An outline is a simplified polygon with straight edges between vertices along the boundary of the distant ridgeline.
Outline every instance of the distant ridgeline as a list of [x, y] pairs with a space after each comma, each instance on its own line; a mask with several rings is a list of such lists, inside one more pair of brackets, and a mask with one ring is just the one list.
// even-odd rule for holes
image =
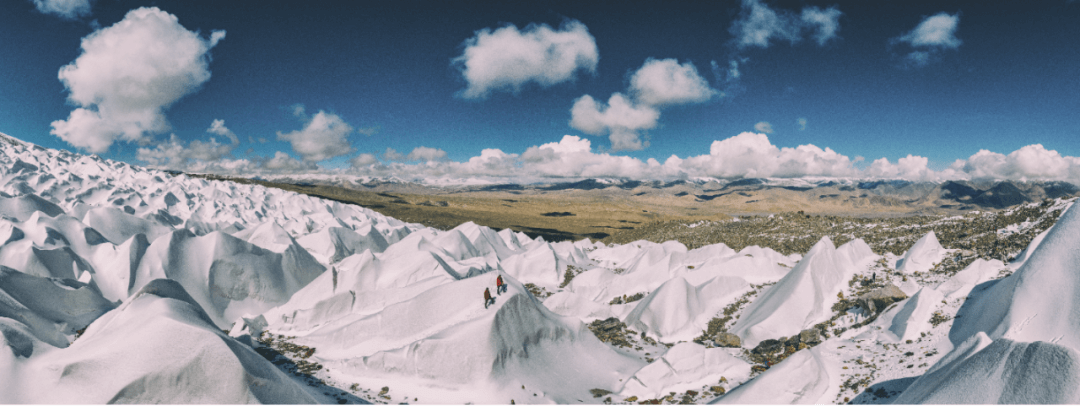
[[[930, 207], [959, 210], [990, 209], [1001, 209], [1019, 204], [1080, 194], [1080, 187], [1065, 181], [1024, 181], [983, 179], [975, 180], [952, 180], [941, 182], [916, 182], [904, 180], [887, 180], [746, 178], [731, 180], [704, 179], [664, 181], [652, 180], [590, 179], [554, 183], [466, 185], [435, 186], [393, 179], [352, 178], [340, 175], [313, 176], [305, 175], [300, 179], [285, 174], [266, 178], [256, 177], [255, 181], [302, 186], [336, 186], [365, 191], [424, 193], [475, 192], [541, 193], [567, 191], [588, 191], [635, 196], [661, 195], [688, 198], [700, 203], [713, 201], [729, 195], [752, 197], [752, 192], [766, 193], [780, 191], [802, 195], [809, 200], [839, 200], [860, 204], [910, 207], [913, 211]], [[212, 175], [196, 175], [219, 179], [233, 179]], [[743, 198], [742, 204], [755, 203]]]

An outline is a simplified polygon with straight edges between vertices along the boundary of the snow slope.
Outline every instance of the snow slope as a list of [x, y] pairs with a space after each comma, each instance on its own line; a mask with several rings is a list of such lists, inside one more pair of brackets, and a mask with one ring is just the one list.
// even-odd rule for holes
[[924, 376], [912, 383], [897, 402], [955, 403], [1077, 403], [1080, 399], [1080, 316], [1074, 311], [1080, 303], [1080, 282], [1075, 271], [1080, 263], [1080, 215], [1074, 207], [1061, 216], [1057, 224], [1032, 244], [1026, 251], [1023, 265], [1013, 274], [1003, 279], [984, 283], [974, 290], [957, 315], [948, 337], [957, 347], [931, 368]]
[[836, 393], [839, 382], [839, 358], [836, 354], [836, 341], [831, 341], [816, 347], [799, 351], [783, 362], [752, 380], [734, 389], [713, 403], [718, 404], [818, 404], [831, 402]]
[[697, 286], [693, 285], [683, 276], [670, 279], [643, 299], [639, 303], [623, 320], [629, 326], [665, 342], [689, 341], [701, 334], [701, 326], [707, 325], [708, 321], [728, 304], [751, 288], [748, 282], [742, 278], [726, 276], [717, 276]]
[[901, 404], [925, 403], [938, 404], [1075, 404], [1080, 402], [1080, 353], [1075, 349], [1041, 341], [1026, 343], [1002, 338], [992, 341], [980, 331], [958, 347], [954, 351], [912, 384], [895, 402]]
[[[1080, 281], [1074, 272], [1080, 261], [1080, 215], [1070, 210], [1013, 263], [979, 260], [947, 279], [916, 279], [949, 254], [930, 232], [918, 241], [893, 270], [860, 239], [837, 247], [826, 237], [805, 254], [785, 255], [753, 245], [737, 252], [720, 243], [691, 250], [677, 242], [608, 245], [587, 240], [555, 243], [468, 223], [446, 231], [398, 221], [363, 208], [259, 186], [198, 179], [11, 141], [0, 143], [0, 403], [292, 403], [369, 401], [387, 403], [595, 403], [653, 399], [673, 403], [677, 391], [699, 403], [790, 403], [881, 402], [896, 399], [912, 402], [1077, 402], [1080, 312], [1070, 311], [1080, 299]], [[871, 322], [852, 312], [830, 325], [822, 344], [790, 353], [781, 363], [753, 366], [745, 350], [692, 342], [723, 316], [747, 350], [764, 340], [788, 337], [831, 319], [841, 295], [853, 294], [852, 281], [874, 274], [901, 285], [912, 297], [892, 305]], [[319, 366], [308, 379], [267, 362], [267, 338], [310, 350], [296, 362]], [[1031, 390], [1040, 379], [1065, 388], [1051, 391]], [[495, 291], [497, 274], [508, 284], [505, 293]], [[496, 299], [489, 308], [482, 303], [485, 289]], [[1003, 270], [1017, 272], [998, 281]], [[596, 330], [620, 323], [614, 331]]]
[[1080, 312], [1062, 310], [1080, 308], [1080, 275], [1076, 272], [1080, 259], [1080, 212], [1074, 207], [1064, 214], [1033, 251], [1023, 266], [1010, 276], [994, 282], [977, 293], [972, 295], [958, 314], [961, 318], [950, 333], [950, 339], [957, 345], [980, 331], [985, 332], [991, 339], [1004, 338], [1023, 342], [1046, 341], [1080, 350]]
[[[292, 237], [334, 235], [319, 253], [383, 247], [419, 228], [364, 209], [256, 186], [199, 180], [16, 142], [0, 143], [0, 310], [0, 329], [3, 337], [0, 356], [0, 403], [102, 403], [106, 402], [169, 403], [307, 403], [323, 399], [322, 394], [314, 396], [250, 348], [221, 333], [239, 316], [255, 316], [290, 299], [291, 295], [324, 272], [333, 255], [320, 262]], [[257, 229], [286, 230], [285, 244], [267, 249], [229, 234], [236, 233], [262, 244], [270, 240], [251, 237]]]
[[946, 249], [941, 246], [934, 232], [930, 231], [916, 242], [903, 256], [898, 262], [897, 269], [898, 271], [909, 274], [917, 272], [927, 272], [953, 250]]
[[855, 240], [836, 248], [828, 237], [823, 237], [788, 274], [762, 293], [759, 298], [749, 305], [742, 316], [731, 329], [731, 333], [740, 336], [744, 348], [754, 348], [761, 340], [791, 336], [829, 319], [832, 305], [839, 301], [838, 295], [856, 273], [867, 268], [877, 257], [862, 240]]
[[636, 396], [644, 398], [659, 398], [671, 391], [686, 391], [708, 384], [716, 383], [721, 377], [730, 382], [744, 382], [752, 371], [749, 363], [733, 356], [722, 348], [708, 348], [692, 343], [682, 343], [674, 346], [657, 362], [651, 363], [637, 371], [629, 380], [622, 391], [623, 397]]
[[149, 283], [121, 306], [99, 318], [69, 348], [59, 349], [35, 340], [10, 320], [0, 318], [0, 326], [6, 343], [17, 350], [13, 352], [0, 351], [0, 364], [5, 365], [0, 375], [0, 402], [11, 403], [310, 403], [315, 400], [300, 386], [249, 348], [224, 335], [211, 321], [194, 300], [175, 281], [159, 279]]

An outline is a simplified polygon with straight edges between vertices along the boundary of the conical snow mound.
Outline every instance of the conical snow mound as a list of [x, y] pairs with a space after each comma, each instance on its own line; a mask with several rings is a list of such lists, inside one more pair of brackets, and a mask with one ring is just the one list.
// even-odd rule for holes
[[981, 331], [993, 339], [1002, 338], [1023, 342], [1046, 341], [1080, 350], [1080, 312], [1071, 310], [1080, 308], [1080, 275], [1076, 271], [1080, 265], [1080, 211], [1074, 206], [1065, 213], [1034, 250], [1023, 266], [1010, 276], [995, 283], [990, 288], [973, 295], [958, 314], [958, 319], [949, 336], [956, 345]]
[[899, 404], [913, 404], [917, 403], [940, 404], [1074, 404], [1080, 402], [1080, 353], [1074, 349], [1041, 341], [1029, 343], [1017, 342], [1007, 339], [990, 340], [986, 335], [980, 332], [956, 349], [945, 359], [912, 384], [895, 402]]
[[976, 290], [960, 310], [948, 336], [957, 347], [908, 388], [897, 402], [958, 403], [1077, 403], [1080, 399], [1080, 318], [1074, 310], [1080, 303], [1080, 278], [1076, 272], [1080, 259], [1080, 215], [1074, 207], [1066, 212], [1038, 244], [1023, 265], [1012, 275], [1001, 280], [986, 283]]
[[[318, 316], [270, 318], [270, 329], [282, 329], [296, 321], [310, 327], [315, 319], [319, 325], [298, 340], [304, 344], [318, 348], [320, 361], [332, 369], [339, 369], [351, 375], [369, 378], [395, 376], [408, 380], [431, 380], [459, 385], [513, 381], [544, 390], [553, 399], [569, 400], [573, 393], [587, 392], [590, 388], [618, 386], [618, 382], [602, 374], [584, 373], [601, 364], [630, 372], [641, 366], [638, 362], [617, 353], [596, 339], [580, 321], [562, 317], [550, 312], [510, 276], [502, 276], [509, 286], [501, 295], [494, 293], [495, 274], [487, 274], [438, 285], [416, 293], [400, 292], [412, 297], [369, 313], [370, 305], [358, 300], [333, 300], [317, 302], [311, 310], [292, 313], [298, 315], [314, 311], [321, 312]], [[496, 298], [496, 303], [485, 309], [482, 294], [486, 287]], [[322, 288], [334, 288], [315, 281], [306, 291]], [[349, 298], [355, 294], [359, 298], [364, 292], [348, 291], [339, 286]], [[573, 376], [573, 385], [567, 386], [567, 381], [556, 384], [568, 376]], [[337, 277], [343, 282], [354, 278], [343, 273]], [[308, 292], [302, 292], [296, 298], [303, 303]]]
[[[418, 228], [361, 208], [261, 187], [196, 179], [48, 149], [0, 136], [0, 387], [0, 403], [94, 403], [117, 402], [150, 403], [309, 403], [317, 400], [250, 348], [220, 332], [241, 316], [253, 317], [290, 299], [294, 293], [323, 273], [325, 267], [295, 240], [318, 233], [341, 236], [312, 251], [346, 253], [394, 243]], [[257, 245], [233, 236], [231, 232], [253, 240]], [[257, 232], [264, 223], [269, 231]]]
[[950, 251], [943, 248], [940, 244], [934, 232], [930, 231], [918, 240], [905, 254], [898, 264], [897, 270], [903, 273], [910, 274], [917, 272], [926, 272], [933, 268], [933, 266], [942, 260]]
[[831, 306], [840, 300], [837, 296], [856, 272], [863, 270], [877, 257], [862, 240], [851, 241], [837, 249], [828, 237], [823, 237], [789, 273], [772, 287], [764, 291], [759, 298], [749, 305], [740, 319], [736, 322], [730, 332], [742, 338], [743, 347], [752, 348], [763, 340], [791, 336], [829, 319], [832, 313]]
[[[251, 349], [225, 336], [178, 283], [170, 280], [156, 280], [149, 283], [122, 306], [104, 315], [88, 328], [85, 334], [66, 349], [54, 349], [43, 343], [33, 343], [13, 356], [26, 359], [17, 362], [0, 354], [0, 361], [16, 369], [0, 382], [0, 400], [4, 403], [285, 403], [311, 403], [315, 401], [304, 389]], [[0, 328], [8, 342], [13, 328], [0, 318]]]

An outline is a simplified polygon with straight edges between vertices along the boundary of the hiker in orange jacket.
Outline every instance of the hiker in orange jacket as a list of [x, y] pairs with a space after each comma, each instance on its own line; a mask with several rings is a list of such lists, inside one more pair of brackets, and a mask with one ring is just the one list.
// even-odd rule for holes
[[506, 289], [506, 284], [504, 283], [502, 278], [501, 275], [498, 275], [496, 283], [497, 290], [497, 294], [501, 295], [501, 293], [505, 292], [507, 288]]
[[484, 303], [485, 307], [486, 310], [489, 306], [489, 305], [494, 304], [495, 299], [491, 297], [489, 288], [485, 288], [484, 296], [485, 304]]

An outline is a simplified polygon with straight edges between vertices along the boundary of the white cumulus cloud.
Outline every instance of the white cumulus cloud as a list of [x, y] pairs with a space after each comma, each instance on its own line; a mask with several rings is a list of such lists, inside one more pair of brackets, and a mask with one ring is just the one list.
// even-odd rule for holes
[[210, 78], [208, 51], [224, 36], [224, 31], [215, 31], [208, 40], [183, 27], [174, 15], [153, 7], [131, 10], [120, 22], [89, 34], [81, 42], [82, 54], [60, 70], [58, 76], [69, 92], [68, 100], [77, 106], [67, 120], [53, 121], [51, 133], [72, 145], [96, 153], [104, 152], [117, 140], [147, 143], [149, 135], [161, 133], [170, 129], [163, 111], [182, 97], [194, 92]]
[[952, 15], [942, 12], [926, 18], [910, 32], [899, 37], [900, 41], [906, 42], [915, 47], [939, 47], [955, 49], [959, 47], [962, 43], [955, 35], [956, 30], [959, 22], [959, 14]]
[[591, 135], [608, 135], [613, 151], [640, 150], [648, 146], [648, 142], [642, 140], [642, 132], [657, 127], [660, 114], [660, 108], [680, 104], [701, 103], [709, 100], [717, 93], [699, 73], [692, 63], [679, 64], [675, 59], [658, 60], [650, 58], [630, 77], [629, 98], [622, 93], [614, 92], [605, 105], [588, 94], [579, 98], [572, 105], [570, 126]]
[[546, 177], [565, 178], [600, 177], [622, 177], [637, 178], [648, 174], [647, 166], [640, 160], [634, 158], [622, 156], [615, 156], [605, 153], [596, 154], [591, 151], [591, 141], [572, 135], [566, 135], [558, 142], [549, 143], [528, 148], [521, 156], [522, 170], [528, 174], [540, 174]]
[[939, 180], [942, 176], [928, 168], [929, 159], [925, 157], [910, 155], [899, 159], [896, 164], [891, 163], [887, 158], [880, 158], [872, 162], [870, 166], [866, 169], [864, 175], [870, 178], [893, 179], [903, 179], [915, 181], [930, 181]]
[[439, 149], [420, 146], [415, 148], [406, 156], [406, 160], [411, 161], [422, 161], [426, 162], [445, 160], [448, 154], [444, 151]]
[[46, 14], [53, 14], [68, 20], [74, 20], [91, 15], [91, 4], [90, 0], [33, 0], [34, 5], [39, 12]]
[[[644, 180], [770, 178], [793, 178], [902, 179], [914, 181], [935, 181], [980, 179], [1034, 181], [1065, 181], [1080, 185], [1080, 157], [1064, 156], [1039, 144], [1028, 145], [1006, 155], [983, 150], [942, 170], [933, 170], [928, 158], [909, 154], [893, 162], [886, 158], [875, 159], [863, 170], [854, 166], [862, 157], [850, 158], [831, 149], [810, 144], [793, 147], [781, 147], [773, 145], [766, 134], [746, 132], [712, 142], [707, 154], [685, 157], [671, 156], [661, 162], [654, 158], [642, 159], [594, 151], [588, 139], [573, 135], [564, 135], [560, 141], [529, 147], [521, 155], [488, 148], [463, 162], [449, 161], [440, 149], [416, 147], [407, 156], [389, 147], [383, 154], [361, 154], [350, 159], [351, 168], [333, 170], [344, 174], [378, 178], [393, 178], [430, 184], [523, 183], [570, 181], [588, 178], [614, 178]], [[211, 142], [195, 142], [185, 145], [174, 137], [154, 149], [140, 149], [139, 158], [156, 164], [190, 171], [248, 175], [321, 172], [329, 171], [313, 162], [306, 162], [279, 151], [271, 158], [231, 159], [226, 156], [231, 146]]]
[[732, 24], [730, 31], [736, 38], [736, 44], [741, 48], [753, 47], [768, 48], [773, 40], [782, 40], [794, 44], [802, 40], [805, 35], [811, 36], [819, 46], [823, 46], [830, 40], [836, 37], [839, 30], [839, 18], [842, 14], [836, 7], [825, 9], [812, 6], [802, 8], [801, 15], [785, 10], [774, 10], [760, 0], [743, 0], [739, 18]]
[[296, 159], [284, 152], [280, 151], [276, 151], [274, 157], [262, 162], [262, 167], [271, 171], [271, 172], [286, 173], [317, 170], [318, 166], [315, 162], [301, 161]]
[[354, 128], [337, 115], [320, 111], [310, 118], [302, 130], [285, 133], [277, 132], [277, 139], [290, 142], [294, 151], [300, 155], [304, 161], [312, 163], [344, 155], [351, 154], [354, 150], [347, 138]]
[[374, 154], [367, 153], [363, 153], [349, 160], [352, 167], [357, 168], [377, 164], [380, 162]]
[[209, 163], [215, 162], [230, 154], [234, 146], [219, 143], [212, 139], [208, 142], [194, 140], [186, 145], [173, 133], [168, 141], [159, 143], [153, 148], [138, 148], [136, 152], [136, 159], [146, 162], [152, 166], [183, 170], [188, 170], [192, 168], [200, 168]]
[[531, 82], [545, 87], [572, 80], [579, 69], [594, 73], [599, 57], [597, 47], [594, 39], [584, 24], [574, 19], [563, 23], [557, 31], [546, 24], [531, 24], [522, 31], [512, 24], [493, 30], [487, 28], [477, 31], [473, 37], [465, 41], [463, 54], [453, 59], [452, 64], [460, 71], [467, 83], [467, 87], [459, 95], [464, 98], [473, 99], [485, 98], [493, 91], [518, 91], [527, 83]]
[[959, 21], [959, 13], [952, 15], [942, 12], [926, 18], [922, 21], [911, 31], [893, 39], [893, 43], [907, 43], [913, 49], [906, 55], [906, 60], [911, 66], [922, 67], [933, 61], [935, 56], [945, 50], [956, 50], [963, 42], [955, 36]]
[[1062, 180], [1074, 182], [1080, 181], [1080, 157], [1062, 156], [1058, 151], [1048, 150], [1041, 144], [1031, 144], [1023, 147], [1006, 155], [985, 150], [981, 150], [964, 161], [957, 162], [953, 167], [961, 170], [974, 178], [1025, 180]]
[[649, 105], [636, 105], [625, 96], [620, 93], [615, 93], [610, 97], [606, 107], [588, 95], [583, 96], [575, 101], [571, 111], [572, 118], [570, 122], [571, 127], [592, 135], [601, 135], [608, 134], [613, 150], [641, 150], [648, 144], [643, 144], [639, 135], [640, 131], [655, 128], [660, 115], [659, 111]]
[[651, 106], [662, 106], [705, 102], [717, 93], [704, 78], [700, 76], [695, 66], [691, 63], [680, 64], [674, 59], [666, 59], [660, 60], [649, 58], [640, 69], [633, 74], [630, 80], [630, 94], [640, 103]]
[[804, 145], [793, 148], [779, 148], [773, 145], [765, 134], [745, 132], [736, 136], [712, 143], [709, 154], [685, 159], [681, 165], [684, 170], [697, 176], [704, 176], [720, 178], [767, 177], [833, 176], [838, 177], [854, 175], [855, 171], [849, 158], [828, 148], [823, 149], [813, 145]]
[[382, 159], [391, 162], [398, 161], [402, 161], [406, 160], [405, 155], [400, 153], [392, 148], [388, 147], [382, 155]]

